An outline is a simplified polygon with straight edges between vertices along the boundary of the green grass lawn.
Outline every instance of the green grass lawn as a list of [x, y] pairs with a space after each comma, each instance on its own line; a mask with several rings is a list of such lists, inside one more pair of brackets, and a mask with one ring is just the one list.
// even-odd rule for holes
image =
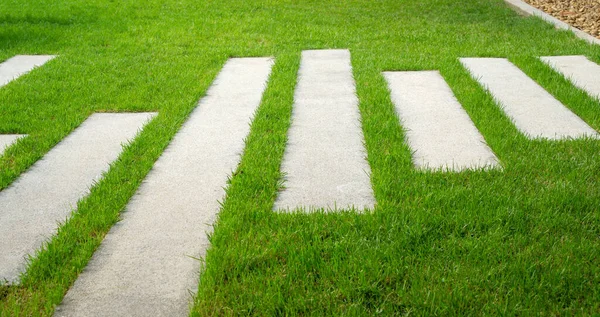
[[[238, 170], [234, 173], [203, 264], [193, 315], [507, 315], [600, 315], [600, 140], [532, 141], [520, 134], [489, 96], [459, 63], [458, 57], [507, 57], [595, 129], [600, 131], [600, 102], [583, 93], [535, 57], [551, 55], [583, 55], [600, 64], [600, 47], [590, 45], [535, 18], [522, 18], [506, 7], [502, 0], [358, 0], [314, 1], [270, 0], [245, 1], [233, 0], [1, 0], [0, 5], [0, 62], [18, 54], [58, 54], [57, 59], [0, 89], [0, 133], [26, 133], [30, 135], [0, 157], [0, 190], [6, 187], [94, 112], [159, 111], [158, 116], [124, 152], [44, 250], [34, 256], [19, 286], [0, 285], [0, 315], [51, 315], [163, 150], [201, 98], [228, 57], [275, 56], [276, 62]], [[301, 51], [324, 48], [350, 48], [377, 207], [370, 213], [353, 212], [300, 214], [280, 214], [270, 211], [281, 185], [279, 168], [284, 151]], [[503, 170], [432, 173], [415, 170], [381, 72], [385, 70], [439, 70], [502, 163]]]

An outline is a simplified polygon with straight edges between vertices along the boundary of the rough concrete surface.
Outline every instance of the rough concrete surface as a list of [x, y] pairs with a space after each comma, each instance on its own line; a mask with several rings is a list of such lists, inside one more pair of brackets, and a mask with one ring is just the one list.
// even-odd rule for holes
[[593, 97], [600, 99], [600, 66], [589, 60], [584, 56], [547, 56], [545, 57], [540, 57], [540, 59], [565, 76], [570, 79], [573, 84], [579, 88], [589, 93]]
[[19, 273], [25, 269], [25, 257], [32, 254], [50, 237], [55, 233], [59, 222], [64, 222], [75, 208], [78, 200], [87, 195], [91, 186], [102, 177], [102, 173], [108, 170], [110, 163], [116, 159], [122, 150], [122, 144], [133, 138], [143, 126], [155, 114], [145, 113], [126, 113], [114, 114], [104, 113], [91, 115], [85, 122], [51, 150], [7, 188], [0, 192], [0, 275], [0, 279], [6, 279], [11, 282], [17, 282]]
[[497, 158], [488, 146], [485, 141], [438, 71], [412, 71], [408, 72], [383, 72], [391, 93], [391, 97], [402, 125], [406, 132], [407, 141], [413, 152], [413, 161], [416, 167], [423, 169], [435, 170], [458, 171], [471, 168], [484, 168], [498, 166]]
[[8, 134], [4, 135], [0, 135], [0, 156], [2, 156], [2, 155], [6, 149], [20, 138], [27, 136], [25, 135], [11, 134]]
[[207, 235], [220, 207], [219, 200], [224, 197], [227, 178], [235, 170], [244, 147], [244, 139], [249, 132], [251, 119], [261, 100], [271, 69], [273, 61], [269, 58], [235, 58], [228, 61], [202, 100], [159, 159], [122, 214], [122, 220], [113, 227], [56, 311], [55, 316], [186, 316], [189, 312], [189, 306], [197, 287], [200, 264], [198, 258], [203, 256], [209, 245]]
[[598, 133], [514, 65], [504, 58], [460, 58], [461, 62], [470, 72], [473, 77], [492, 94], [506, 115], [511, 118], [516, 127], [529, 138], [541, 138], [554, 140], [559, 139], [586, 137], [598, 137]]
[[44, 64], [48, 61], [56, 57], [52, 55], [17, 55], [7, 60], [0, 65], [0, 87], [4, 86], [13, 80], [29, 72], [36, 67], [42, 66]]
[[302, 52], [302, 56], [298, 81], [295, 92], [291, 126], [288, 133], [288, 142], [281, 169], [285, 176], [284, 190], [280, 192], [275, 204], [275, 209], [291, 210], [301, 207], [308, 211], [318, 208], [332, 209], [354, 207], [359, 209], [366, 208], [373, 208], [375, 202], [370, 181], [370, 168], [366, 159], [357, 98], [355, 94], [355, 87], [350, 60], [350, 52], [346, 50], [316, 50]]

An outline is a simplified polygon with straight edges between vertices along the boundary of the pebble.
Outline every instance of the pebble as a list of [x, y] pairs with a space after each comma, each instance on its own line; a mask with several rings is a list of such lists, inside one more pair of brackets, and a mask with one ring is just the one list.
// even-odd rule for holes
[[523, 0], [527, 3], [563, 21], [595, 37], [600, 39], [600, 0]]

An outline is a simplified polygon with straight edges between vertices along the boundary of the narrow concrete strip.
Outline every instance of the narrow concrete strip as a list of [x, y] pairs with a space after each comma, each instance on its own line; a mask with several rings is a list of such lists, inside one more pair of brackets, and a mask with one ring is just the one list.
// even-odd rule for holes
[[593, 137], [598, 137], [598, 133], [515, 66], [506, 59], [500, 58], [460, 58], [461, 63], [469, 70], [473, 77], [492, 94], [503, 110], [512, 120], [516, 127], [529, 138], [543, 138], [552, 140], [570, 138], [577, 138], [586, 136]]
[[235, 58], [228, 61], [209, 90], [169, 146], [155, 164], [152, 170], [126, 208], [122, 220], [113, 227], [85, 269], [68, 293], [56, 311], [55, 316], [186, 316], [197, 287], [200, 260], [209, 245], [207, 234], [220, 208], [218, 200], [224, 197], [228, 175], [235, 170], [244, 147], [244, 139], [248, 133], [253, 114], [259, 105], [270, 73], [273, 61], [269, 58]]
[[19, 139], [25, 137], [26, 135], [11, 134], [8, 134], [4, 135], [0, 135], [0, 156], [2, 156], [2, 155], [7, 148]]
[[355, 87], [350, 60], [349, 50], [315, 50], [302, 52], [302, 56], [298, 81], [295, 92], [291, 126], [289, 130], [288, 142], [282, 165], [286, 189], [280, 192], [274, 208], [287, 210], [305, 207], [307, 211], [317, 208], [333, 209], [354, 207], [360, 209], [374, 207], [374, 199], [370, 181], [370, 168], [366, 159], [357, 98], [355, 94]]
[[540, 57], [540, 59], [572, 81], [574, 85], [587, 92], [593, 97], [600, 99], [600, 65], [597, 64], [589, 60], [584, 56], [548, 56], [544, 57]]
[[48, 61], [56, 57], [52, 55], [17, 55], [7, 60], [0, 65], [0, 87], [4, 86], [13, 80], [29, 72], [36, 67], [42, 66], [44, 64]]
[[143, 126], [155, 114], [145, 113], [128, 113], [112, 114], [105, 113], [91, 115], [83, 124], [51, 150], [10, 186], [0, 193], [0, 272], [0, 280], [5, 279], [11, 282], [17, 282], [19, 273], [25, 269], [27, 255], [32, 255], [49, 237], [55, 233], [59, 222], [65, 221], [80, 199], [87, 195], [91, 186], [102, 177], [102, 173], [108, 170], [110, 163], [116, 159], [122, 150], [122, 144], [133, 138]]
[[391, 93], [391, 97], [403, 127], [406, 131], [407, 142], [413, 151], [413, 162], [417, 168], [431, 170], [460, 171], [472, 168], [489, 168], [498, 166], [498, 160], [485, 141], [438, 71], [411, 71], [409, 72], [384, 72], [383, 74], [388, 83]]
[[531, 15], [536, 16], [542, 19], [547, 22], [553, 24], [557, 28], [571, 31], [578, 37], [586, 41], [591, 44], [595, 44], [600, 45], [600, 40], [585, 32], [562, 21], [520, 0], [504, 0], [510, 7], [520, 13], [527, 15]]

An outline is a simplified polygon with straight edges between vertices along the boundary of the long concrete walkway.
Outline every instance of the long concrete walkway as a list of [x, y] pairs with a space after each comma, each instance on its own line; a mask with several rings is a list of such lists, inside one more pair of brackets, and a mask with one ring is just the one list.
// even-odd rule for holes
[[35, 68], [41, 66], [50, 60], [57, 56], [51, 55], [18, 55], [11, 58], [0, 64], [0, 87], [5, 85], [23, 75], [29, 72]]
[[554, 140], [572, 138], [578, 138], [586, 136], [593, 137], [598, 137], [598, 133], [562, 104], [514, 65], [504, 58], [460, 58], [461, 63], [469, 70], [473, 77], [492, 94], [503, 110], [512, 120], [517, 128], [529, 138], [540, 138]]
[[440, 74], [436, 71], [413, 71], [409, 72], [383, 72], [391, 92], [391, 97], [402, 125], [406, 131], [407, 141], [413, 152], [413, 162], [417, 168], [432, 170], [459, 171], [472, 168], [485, 168], [498, 166], [498, 160], [485, 141]]
[[375, 202], [370, 181], [370, 168], [366, 159], [357, 98], [350, 60], [350, 52], [346, 50], [316, 50], [303, 51], [294, 101], [291, 126], [288, 133], [288, 142], [281, 169], [285, 176], [285, 188], [279, 195], [275, 204], [275, 210], [291, 210], [302, 207], [307, 211], [317, 208], [333, 209], [354, 207], [360, 209], [373, 207]]
[[249, 131], [249, 124], [261, 100], [273, 62], [270, 58], [236, 58], [228, 61], [207, 93], [155, 165], [143, 184], [127, 206], [122, 220], [113, 227], [83, 272], [65, 297], [62, 304], [56, 311], [56, 316], [185, 316], [197, 287], [200, 258], [208, 247], [207, 233], [220, 207], [218, 200], [223, 198], [228, 176], [235, 170], [244, 147], [244, 139]]
[[101, 178], [103, 172], [107, 171], [110, 163], [116, 159], [122, 150], [122, 145], [132, 139], [143, 126], [155, 114], [145, 113], [124, 113], [112, 114], [105, 113], [92, 115], [78, 128], [49, 152], [11, 185], [0, 193], [0, 277], [11, 282], [17, 282], [19, 273], [25, 269], [27, 255], [31, 255], [56, 231], [59, 222], [65, 221], [76, 206], [78, 200], [87, 195], [91, 186]]

